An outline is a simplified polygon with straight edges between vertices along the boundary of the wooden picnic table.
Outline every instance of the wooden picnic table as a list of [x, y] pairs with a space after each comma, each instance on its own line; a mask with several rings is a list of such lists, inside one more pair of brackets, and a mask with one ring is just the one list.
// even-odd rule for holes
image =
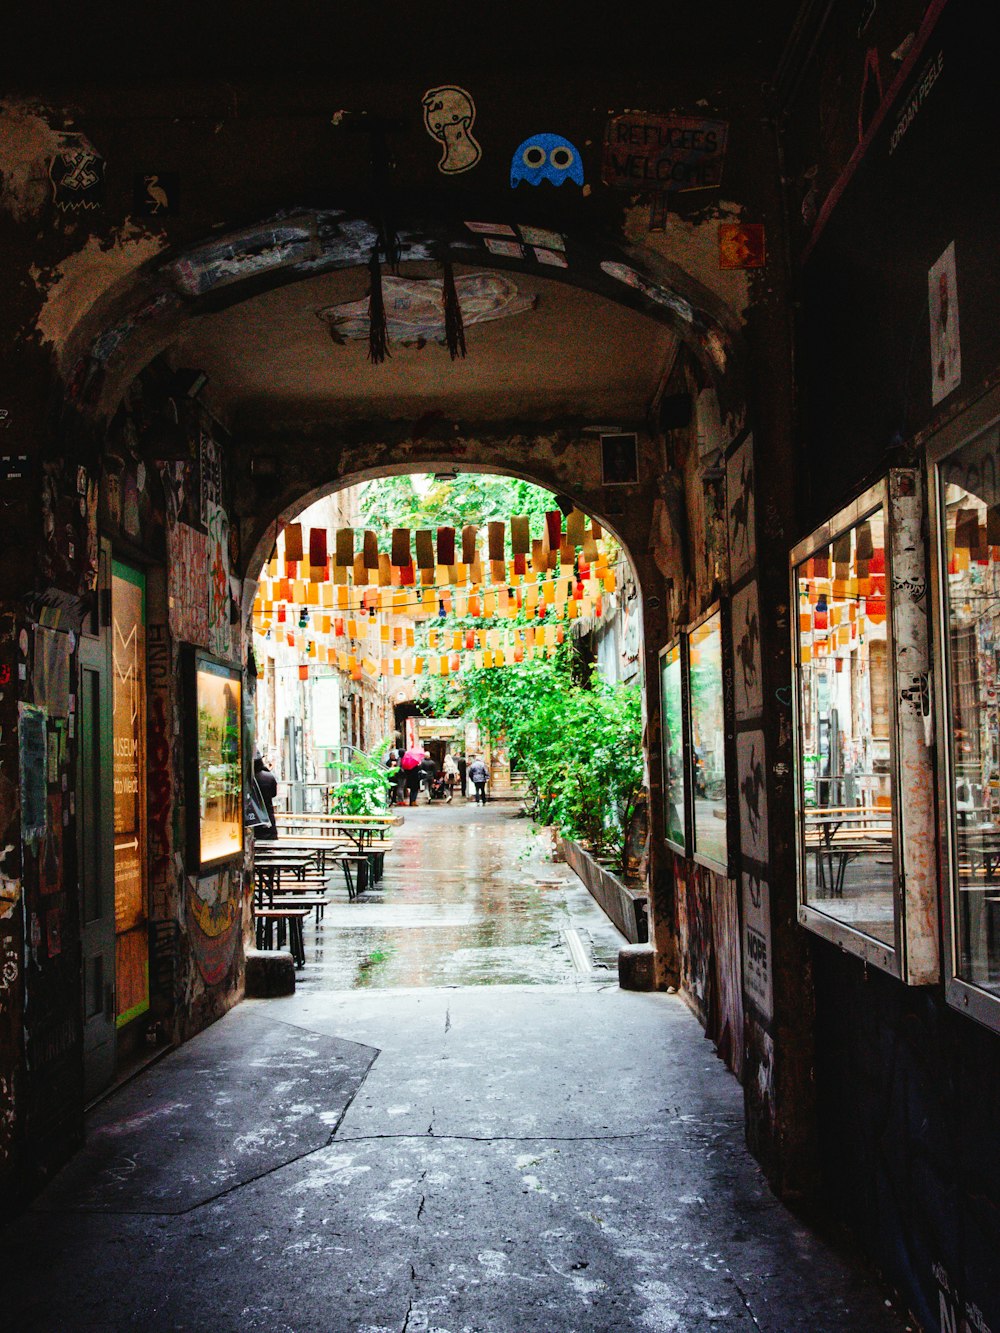
[[294, 812], [280, 811], [275, 814], [276, 823], [281, 823], [301, 825], [326, 824], [335, 823], [339, 826], [347, 827], [356, 824], [372, 823], [388, 827], [401, 825], [403, 821], [402, 817], [393, 813], [363, 815], [334, 812]]
[[[338, 831], [353, 842], [359, 855], [368, 854], [372, 880], [378, 882], [383, 874], [385, 853], [391, 848], [392, 840], [384, 836], [391, 824], [399, 819], [394, 816], [350, 816], [331, 814], [290, 815], [278, 816], [279, 842], [288, 843], [310, 837], [335, 837]], [[292, 833], [293, 829], [306, 830], [300, 833]]]
[[981, 864], [986, 880], [993, 881], [1000, 866], [1000, 827], [992, 824], [960, 827], [956, 836], [958, 857], [968, 857], [969, 872], [974, 875], [977, 868], [977, 864]]
[[300, 881], [304, 879], [305, 873], [309, 866], [315, 863], [316, 855], [313, 851], [287, 851], [260, 854], [255, 853], [254, 870], [257, 887], [263, 896], [265, 887], [269, 901], [276, 892], [280, 893], [283, 873], [287, 872]]
[[[377, 879], [382, 866], [373, 865], [373, 854], [370, 848], [357, 850], [353, 839], [315, 834], [304, 835], [282, 834], [279, 839], [270, 841], [270, 847], [286, 849], [293, 854], [311, 853], [315, 857], [319, 874], [324, 874], [329, 863], [339, 864], [343, 870], [350, 900], [366, 888], [369, 869], [373, 879]], [[355, 868], [355, 876], [351, 872], [352, 864]], [[281, 855], [280, 851], [270, 855]]]
[[816, 852], [817, 888], [829, 892], [832, 897], [842, 897], [846, 869], [849, 862], [861, 856], [883, 852], [892, 846], [893, 831], [891, 810], [883, 807], [853, 807], [815, 807], [803, 811], [804, 839], [805, 849]]

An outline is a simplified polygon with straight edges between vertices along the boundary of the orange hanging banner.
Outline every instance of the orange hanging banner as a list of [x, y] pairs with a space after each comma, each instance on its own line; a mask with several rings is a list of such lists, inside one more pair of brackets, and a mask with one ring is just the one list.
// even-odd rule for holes
[[284, 531], [284, 552], [286, 562], [290, 560], [298, 561], [303, 558], [302, 529], [300, 524], [295, 523], [287, 526]]
[[530, 540], [529, 516], [515, 516], [510, 519], [511, 533], [511, 553], [515, 556], [526, 556], [531, 549]]
[[571, 544], [574, 548], [583, 544], [584, 536], [585, 516], [581, 510], [574, 508], [566, 518], [566, 541]]
[[352, 565], [354, 561], [354, 533], [352, 528], [341, 528], [336, 531], [335, 544], [335, 559], [337, 564], [347, 567]]
[[401, 568], [411, 563], [410, 528], [394, 528], [392, 532], [391, 551], [391, 565]]
[[431, 530], [417, 530], [415, 539], [416, 543], [416, 564], [420, 570], [434, 570], [435, 564], [433, 534]]
[[505, 558], [505, 524], [500, 521], [491, 521], [488, 526], [488, 554], [491, 562], [503, 562]]

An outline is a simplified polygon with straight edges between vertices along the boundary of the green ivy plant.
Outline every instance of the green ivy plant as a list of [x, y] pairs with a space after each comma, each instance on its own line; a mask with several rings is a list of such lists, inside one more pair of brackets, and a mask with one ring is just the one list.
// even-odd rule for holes
[[563, 835], [586, 844], [597, 855], [610, 857], [623, 865], [627, 833], [643, 786], [641, 693], [637, 682], [613, 685], [602, 682], [595, 672], [582, 682], [574, 678], [574, 655], [568, 644], [555, 658], [538, 658], [510, 667], [466, 671], [445, 681], [430, 681], [423, 702], [434, 714], [474, 718], [491, 737], [503, 737], [509, 749], [512, 768], [523, 773], [529, 791], [530, 813], [542, 824], [556, 826]]
[[393, 775], [386, 766], [386, 758], [393, 739], [388, 737], [368, 754], [358, 750], [347, 761], [335, 761], [331, 767], [342, 775], [337, 785], [331, 792], [331, 813], [362, 815], [380, 813], [388, 807], [388, 794], [394, 784]]

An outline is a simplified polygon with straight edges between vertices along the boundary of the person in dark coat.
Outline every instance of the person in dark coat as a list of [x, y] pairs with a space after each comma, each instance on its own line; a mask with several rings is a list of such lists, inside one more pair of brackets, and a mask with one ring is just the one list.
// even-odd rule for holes
[[469, 766], [468, 775], [475, 787], [475, 803], [485, 805], [487, 801], [486, 787], [489, 777], [489, 772], [482, 758], [477, 756]]
[[426, 757], [426, 752], [421, 748], [410, 748], [405, 751], [401, 761], [401, 766], [404, 773], [407, 793], [410, 807], [417, 805], [420, 788], [423, 776], [422, 767], [423, 761]]
[[421, 782], [426, 786], [429, 800], [433, 782], [438, 770], [437, 764], [428, 753], [420, 764]]
[[277, 781], [273, 773], [267, 768], [261, 755], [257, 754], [254, 759], [254, 778], [261, 795], [266, 813], [270, 821], [270, 826], [260, 826], [255, 829], [255, 836], [259, 839], [276, 839], [278, 835], [274, 810], [274, 801], [277, 795]]
[[392, 784], [389, 789], [388, 798], [389, 807], [405, 802], [405, 773], [400, 764], [401, 757], [398, 749], [394, 746], [390, 750], [385, 761], [389, 779]]

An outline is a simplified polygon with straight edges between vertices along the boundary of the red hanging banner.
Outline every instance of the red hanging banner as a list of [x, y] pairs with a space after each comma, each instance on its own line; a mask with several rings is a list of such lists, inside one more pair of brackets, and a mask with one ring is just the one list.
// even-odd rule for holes
[[454, 527], [441, 526], [437, 530], [437, 564], [450, 566], [455, 564], [456, 544], [456, 531]]
[[314, 571], [319, 567], [325, 566], [327, 561], [327, 532], [325, 528], [311, 528], [309, 538], [309, 561]]

